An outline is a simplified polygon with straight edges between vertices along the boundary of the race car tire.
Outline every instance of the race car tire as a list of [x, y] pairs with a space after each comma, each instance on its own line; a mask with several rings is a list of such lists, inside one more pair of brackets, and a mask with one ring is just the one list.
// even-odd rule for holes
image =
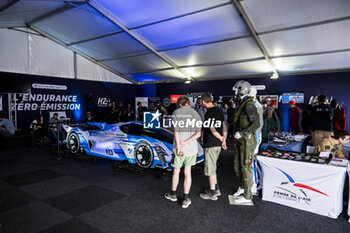
[[148, 168], [152, 166], [154, 160], [154, 156], [153, 151], [149, 144], [146, 142], [140, 142], [135, 145], [135, 159], [138, 165], [143, 168]]
[[73, 132], [69, 133], [69, 134], [67, 138], [67, 146], [69, 150], [73, 153], [78, 153], [80, 148], [80, 142], [78, 134], [76, 132]]

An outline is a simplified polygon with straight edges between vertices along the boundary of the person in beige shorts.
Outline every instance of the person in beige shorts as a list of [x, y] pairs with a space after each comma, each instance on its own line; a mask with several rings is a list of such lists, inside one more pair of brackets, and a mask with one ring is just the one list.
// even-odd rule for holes
[[183, 156], [185, 155], [178, 155], [177, 152], [174, 152], [175, 156], [172, 164], [173, 168], [180, 168], [184, 165], [185, 166], [194, 166], [196, 164], [197, 156], [198, 155]]
[[186, 126], [186, 122], [195, 120], [196, 121], [202, 121], [199, 115], [189, 104], [190, 102], [188, 96], [182, 96], [178, 98], [177, 103], [179, 106], [179, 108], [173, 112], [173, 119], [174, 123], [183, 122], [183, 127], [178, 123], [174, 129], [174, 159], [172, 164], [173, 168], [172, 184], [171, 191], [165, 194], [165, 198], [176, 203], [177, 199], [176, 191], [179, 181], [179, 175], [182, 167], [184, 164], [184, 197], [182, 203], [182, 208], [187, 208], [191, 204], [191, 200], [189, 197], [189, 193], [191, 186], [192, 181], [191, 172], [191, 167], [195, 165], [197, 160], [198, 146], [197, 140], [201, 134], [201, 129], [197, 128], [196, 124], [192, 126]]
[[[200, 198], [207, 200], [218, 200], [218, 198], [221, 194], [218, 184], [216, 171], [217, 169], [217, 162], [222, 147], [225, 151], [227, 149], [226, 144], [227, 132], [226, 127], [224, 123], [224, 118], [221, 110], [214, 105], [212, 97], [209, 93], [204, 93], [202, 96], [203, 104], [207, 110], [205, 114], [205, 121], [218, 122], [220, 126], [207, 128], [203, 127], [203, 138], [204, 150], [204, 175], [209, 177], [209, 183], [210, 187], [203, 190], [203, 192], [199, 194]], [[203, 122], [203, 126], [205, 125]]]

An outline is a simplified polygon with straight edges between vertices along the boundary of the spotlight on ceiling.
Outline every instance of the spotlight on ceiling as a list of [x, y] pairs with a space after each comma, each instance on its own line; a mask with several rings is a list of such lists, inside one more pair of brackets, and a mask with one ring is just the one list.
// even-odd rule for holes
[[270, 78], [273, 79], [278, 79], [279, 77], [278, 73], [276, 72], [274, 72]]
[[188, 80], [184, 82], [186, 83], [184, 84], [189, 84], [193, 81], [190, 80]]

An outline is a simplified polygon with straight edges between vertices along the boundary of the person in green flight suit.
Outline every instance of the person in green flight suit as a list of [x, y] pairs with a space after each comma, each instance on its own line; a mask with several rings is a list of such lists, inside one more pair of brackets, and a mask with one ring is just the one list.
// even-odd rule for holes
[[241, 205], [253, 205], [251, 186], [252, 186], [251, 169], [254, 152], [257, 144], [255, 133], [260, 125], [260, 121], [258, 111], [252, 96], [249, 96], [251, 85], [247, 81], [242, 80], [235, 83], [233, 89], [235, 92], [236, 98], [238, 101], [236, 115], [234, 121], [234, 128], [236, 132], [234, 136], [236, 140], [236, 145], [234, 155], [234, 168], [236, 176], [240, 183], [240, 187], [234, 195], [234, 204]]

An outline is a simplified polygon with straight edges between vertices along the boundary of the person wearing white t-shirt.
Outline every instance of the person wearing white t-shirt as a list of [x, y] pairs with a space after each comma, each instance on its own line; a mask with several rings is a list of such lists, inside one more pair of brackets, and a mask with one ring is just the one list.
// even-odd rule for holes
[[181, 168], [184, 164], [184, 196], [182, 204], [182, 208], [187, 208], [191, 204], [191, 200], [189, 197], [189, 193], [191, 186], [192, 181], [191, 172], [191, 167], [195, 165], [197, 160], [198, 148], [198, 144], [197, 140], [201, 135], [201, 128], [197, 127], [197, 123], [193, 126], [185, 127], [181, 127], [181, 125], [186, 125], [186, 122], [195, 120], [196, 122], [201, 120], [200, 115], [190, 106], [190, 102], [188, 96], [182, 96], [178, 98], [177, 103], [179, 106], [179, 108], [173, 112], [174, 118], [173, 120], [175, 125], [174, 130], [174, 151], [175, 157], [172, 165], [173, 169], [172, 184], [171, 191], [165, 194], [165, 198], [175, 202], [177, 199], [176, 191], [179, 181], [179, 176]]

